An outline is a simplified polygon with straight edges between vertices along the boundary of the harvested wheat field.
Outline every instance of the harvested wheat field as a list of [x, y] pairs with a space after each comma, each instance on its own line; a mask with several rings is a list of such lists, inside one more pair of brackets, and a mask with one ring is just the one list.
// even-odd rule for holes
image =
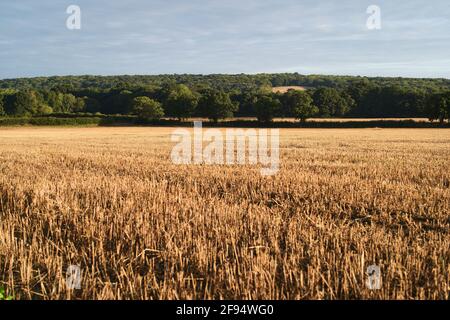
[[[0, 285], [17, 299], [355, 299], [448, 299], [450, 290], [450, 129], [281, 129], [280, 171], [275, 176], [263, 177], [254, 166], [174, 165], [170, 159], [172, 128], [0, 128]], [[367, 267], [374, 264], [380, 266], [382, 283], [380, 290], [369, 290], [365, 284]], [[66, 271], [69, 265], [80, 265], [82, 272], [81, 289], [70, 290], [66, 284]]]
[[304, 91], [308, 89], [307, 88], [302, 86], [281, 86], [277, 87], [274, 87], [272, 88], [272, 92], [277, 93], [285, 93], [289, 91], [290, 90]]

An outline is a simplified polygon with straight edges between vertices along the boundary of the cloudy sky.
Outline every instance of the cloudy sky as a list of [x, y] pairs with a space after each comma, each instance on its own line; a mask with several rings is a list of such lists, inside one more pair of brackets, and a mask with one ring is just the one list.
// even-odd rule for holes
[[[117, 74], [214, 73], [298, 72], [304, 74], [330, 74], [380, 76], [434, 77], [450, 77], [450, 0], [368, 0], [195, 0], [28, 0], [12, 1], [0, 0], [0, 78], [80, 74], [113, 75]], [[78, 5], [81, 9], [81, 30], [69, 30], [66, 26], [67, 15], [66, 10], [69, 5]], [[369, 30], [365, 24], [369, 16], [366, 11], [369, 5], [378, 5], [381, 9], [381, 30]]]

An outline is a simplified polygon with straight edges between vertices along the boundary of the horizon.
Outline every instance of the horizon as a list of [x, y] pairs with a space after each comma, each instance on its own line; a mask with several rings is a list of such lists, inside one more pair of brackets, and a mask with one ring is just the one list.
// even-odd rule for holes
[[133, 76], [143, 77], [174, 76], [172, 75], [187, 76], [208, 76], [221, 75], [232, 76], [247, 75], [252, 76], [265, 75], [288, 74], [298, 74], [302, 76], [309, 77], [348, 77], [361, 78], [374, 79], [379, 78], [394, 79], [433, 80], [437, 80], [441, 79], [446, 80], [450, 80], [450, 78], [444, 77], [414, 77], [392, 76], [372, 76], [360, 75], [338, 74], [303, 74], [296, 72], [280, 72], [276, 73], [264, 72], [259, 73], [207, 73], [203, 74], [197, 73], [170, 73], [148, 74], [73, 74], [51, 75], [41, 75], [25, 77], [5, 78], [0, 78], [0, 81], [5, 81], [19, 79], [53, 78], [76, 77], [135, 77]]
[[[207, 74], [225, 74], [298, 73], [304, 75], [339, 75], [343, 76], [450, 79], [450, 18], [450, 7], [445, 0], [437, 0], [431, 5], [424, 0], [415, 0], [404, 3], [393, 3], [385, 0], [375, 1], [344, 0], [338, 3], [329, 0], [318, 3], [310, 0], [287, 0], [281, 5], [274, 0], [241, 2], [236, 0], [224, 2], [212, 0], [195, 0], [188, 3], [176, 0], [170, 3], [160, 0], [145, 1], [131, 0], [126, 3], [115, 1], [64, 0], [58, 2], [25, 0], [18, 3], [0, 3], [0, 28], [6, 31], [0, 37], [0, 80], [38, 77], [95, 75], [108, 76], [120, 75]], [[80, 8], [80, 15], [75, 18], [73, 4]], [[371, 8], [375, 5], [379, 8], [379, 18]], [[369, 25], [370, 20], [380, 23]]]

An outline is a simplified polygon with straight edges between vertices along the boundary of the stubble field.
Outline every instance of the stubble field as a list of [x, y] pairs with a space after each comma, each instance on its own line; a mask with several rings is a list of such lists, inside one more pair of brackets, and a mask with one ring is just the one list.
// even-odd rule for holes
[[[258, 167], [238, 166], [174, 165], [170, 160], [172, 128], [2, 128], [0, 132], [0, 286], [17, 299], [413, 299], [449, 299], [450, 292], [450, 129], [281, 129], [280, 171], [272, 177], [260, 176]], [[380, 266], [382, 283], [380, 290], [369, 290], [365, 285], [367, 268], [370, 264]], [[69, 265], [80, 265], [82, 272], [81, 289], [67, 289], [66, 272]]]

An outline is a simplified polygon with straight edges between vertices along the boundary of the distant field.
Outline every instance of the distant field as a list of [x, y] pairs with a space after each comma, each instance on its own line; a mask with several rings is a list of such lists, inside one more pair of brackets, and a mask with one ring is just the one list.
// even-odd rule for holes
[[285, 93], [290, 90], [296, 90], [303, 91], [307, 90], [307, 88], [302, 86], [282, 86], [278, 87], [274, 87], [272, 88], [272, 92], [277, 93]]
[[[262, 177], [255, 166], [175, 165], [170, 160], [172, 128], [125, 127], [121, 128], [32, 128], [0, 128], [0, 285], [16, 298], [27, 299], [378, 299], [448, 299], [450, 290], [450, 129], [281, 129], [281, 168], [276, 176]], [[82, 269], [81, 290], [69, 290], [64, 282], [68, 265], [79, 265]], [[374, 264], [381, 267], [382, 287], [372, 292], [365, 285], [367, 267]]]

